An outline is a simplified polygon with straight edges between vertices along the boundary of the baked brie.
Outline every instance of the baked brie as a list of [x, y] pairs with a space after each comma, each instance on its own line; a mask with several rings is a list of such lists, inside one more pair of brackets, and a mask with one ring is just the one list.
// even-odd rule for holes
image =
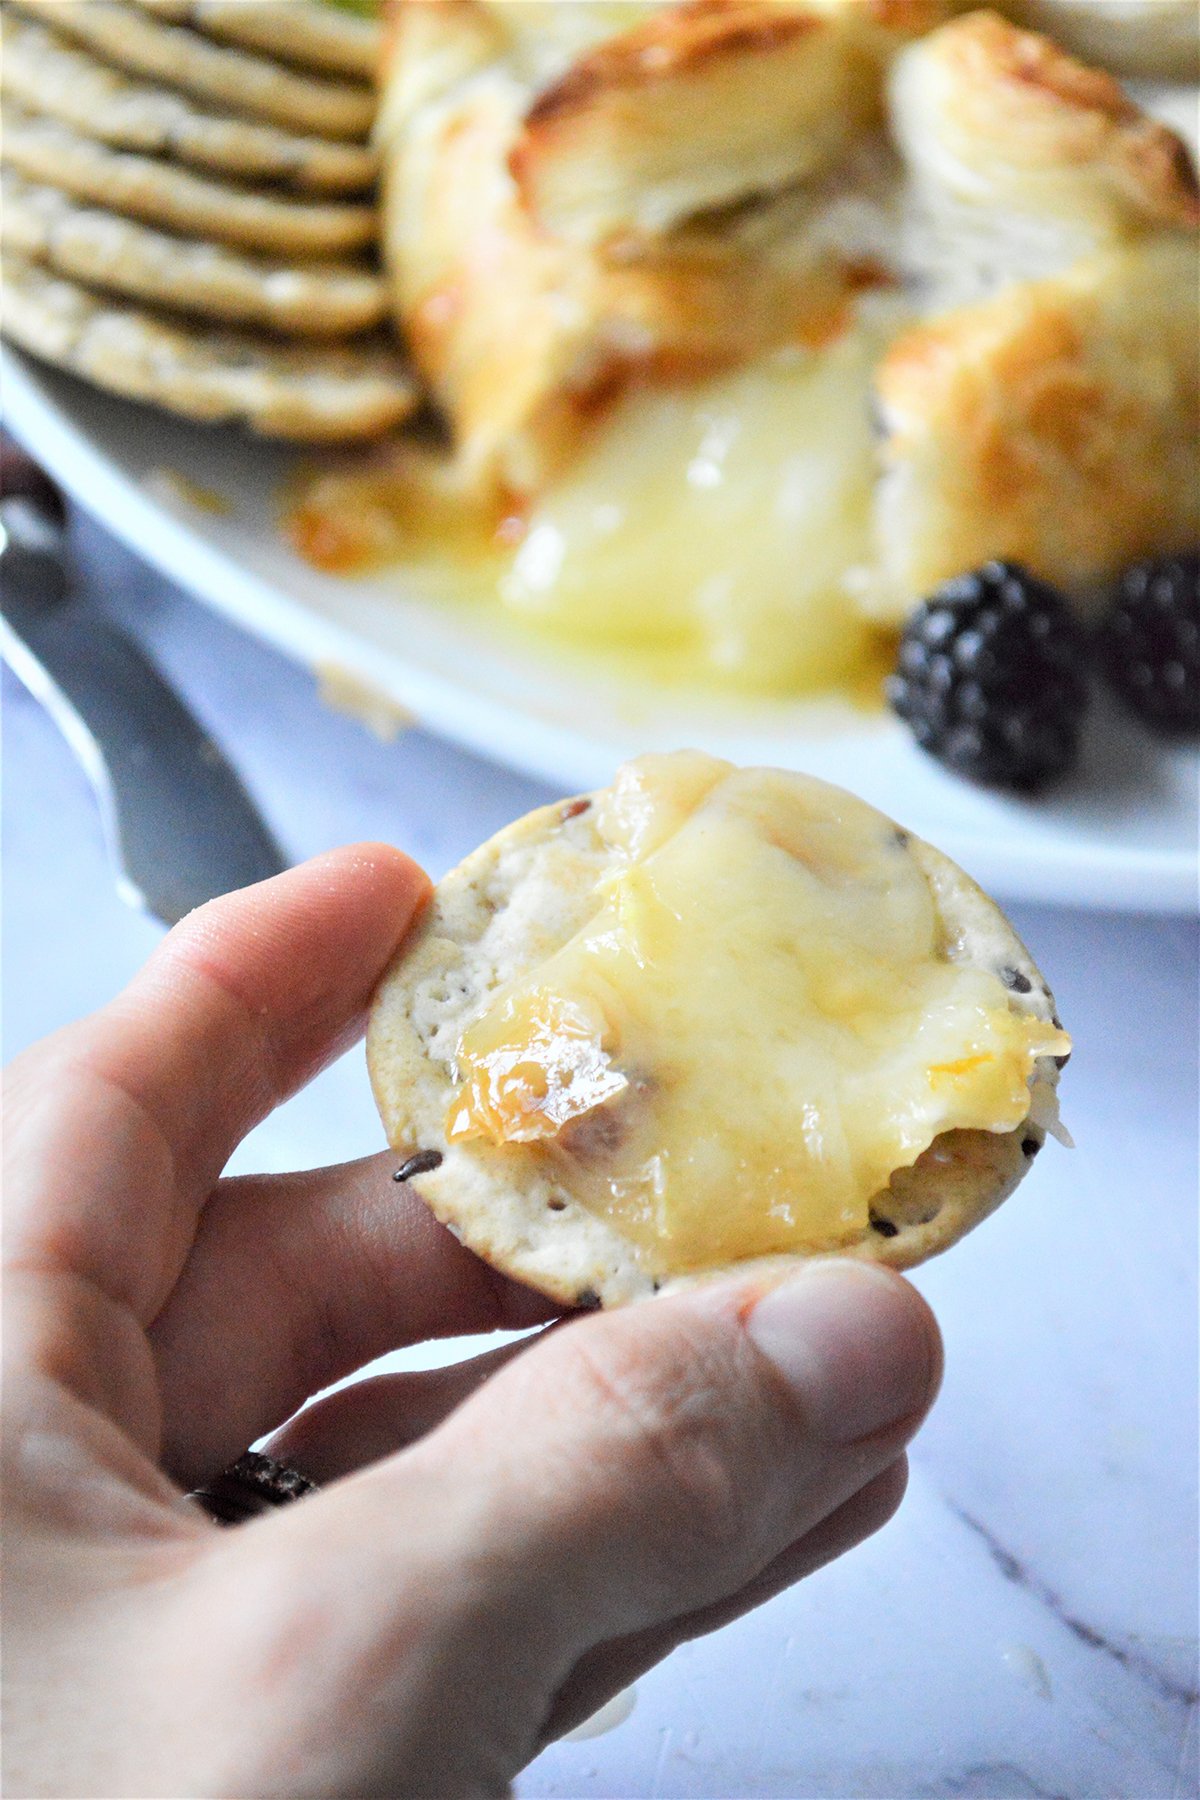
[[[1087, 606], [1128, 560], [1193, 542], [1200, 508], [1195, 290], [1199, 209], [1195, 171], [1181, 138], [1139, 108], [1112, 77], [992, 11], [966, 11], [954, 0], [698, 0], [658, 4], [531, 0], [399, 0], [392, 13], [379, 131], [384, 161], [384, 241], [397, 319], [451, 436], [450, 482], [489, 552], [486, 587], [509, 611], [576, 641], [617, 645], [738, 686], [796, 692], [843, 681], [870, 660], [873, 630], [900, 621], [933, 582], [998, 555], [1016, 556]], [[320, 504], [347, 511], [335, 482]]]

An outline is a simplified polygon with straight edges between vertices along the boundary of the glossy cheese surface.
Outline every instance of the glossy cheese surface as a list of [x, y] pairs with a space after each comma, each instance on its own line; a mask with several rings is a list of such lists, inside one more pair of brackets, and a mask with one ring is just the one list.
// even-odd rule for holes
[[618, 666], [652, 670], [657, 678], [778, 694], [845, 689], [878, 705], [882, 671], [892, 665], [894, 639], [863, 613], [854, 575], [871, 561], [875, 458], [869, 392], [877, 355], [903, 315], [897, 304], [854, 324], [823, 349], [787, 348], [728, 372], [684, 383], [632, 385], [591, 425], [575, 456], [527, 510], [457, 491], [444, 462], [406, 443], [378, 455], [372, 468], [330, 469], [308, 482], [288, 521], [294, 544], [308, 559], [339, 574], [399, 561], [413, 590], [441, 602], [483, 603], [544, 634]]
[[889, 820], [842, 791], [791, 773], [736, 769], [693, 752], [628, 764], [602, 803], [597, 828], [613, 854], [586, 925], [538, 966], [500, 988], [462, 1034], [446, 1128], [449, 1140], [535, 1146], [570, 1197], [604, 1217], [662, 1266], [678, 1271], [778, 1251], [837, 1248], [867, 1229], [870, 1202], [942, 1132], [958, 1128], [1008, 1132], [1027, 1116], [1035, 1059], [1070, 1047], [1062, 1031], [1014, 1007], [997, 973], [949, 958], [934, 894], [905, 837]]
[[822, 351], [790, 349], [704, 382], [630, 389], [590, 434], [571, 463], [532, 508], [511, 564], [500, 580], [500, 598], [517, 615], [572, 638], [625, 647], [672, 649], [687, 662], [734, 685], [787, 691], [833, 685], [863, 665], [871, 636], [844, 581], [846, 569], [870, 559], [874, 461], [869, 408], [873, 337], [856, 328]]

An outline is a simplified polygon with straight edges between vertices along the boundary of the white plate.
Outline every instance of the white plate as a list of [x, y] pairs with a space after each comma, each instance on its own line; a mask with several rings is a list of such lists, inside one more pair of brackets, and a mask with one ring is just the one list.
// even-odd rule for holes
[[[342, 670], [460, 744], [548, 780], [564, 792], [605, 783], [620, 760], [647, 749], [698, 746], [740, 762], [792, 766], [845, 785], [937, 844], [1000, 897], [1152, 911], [1192, 911], [1198, 902], [1198, 759], [1190, 750], [1160, 751], [1105, 705], [1095, 709], [1081, 774], [1047, 798], [1032, 803], [981, 792], [945, 774], [915, 749], [899, 725], [826, 702], [736, 701], [644, 686], [514, 636], [473, 608], [439, 606], [406, 594], [403, 570], [355, 582], [322, 576], [292, 553], [277, 529], [280, 489], [294, 458], [230, 431], [195, 427], [109, 397], [6, 351], [0, 368], [5, 416], [15, 432], [69, 491], [152, 563], [238, 624], [314, 668]], [[230, 511], [214, 514], [172, 497], [154, 475], [165, 468], [223, 496]]]

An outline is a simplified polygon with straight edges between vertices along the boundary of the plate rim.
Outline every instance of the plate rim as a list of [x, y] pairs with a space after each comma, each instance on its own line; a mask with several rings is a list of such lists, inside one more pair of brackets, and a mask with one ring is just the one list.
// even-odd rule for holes
[[[465, 691], [434, 671], [413, 664], [318, 614], [282, 586], [245, 567], [137, 482], [39, 382], [40, 364], [7, 345], [0, 345], [0, 397], [5, 424], [77, 502], [134, 552], [207, 607], [319, 676], [323, 662], [347, 670], [412, 714], [423, 728], [491, 761], [562, 788], [575, 767], [613, 757], [612, 746], [480, 693]], [[1085, 857], [1076, 846], [1037, 845], [1036, 857], [1018, 873], [1009, 857], [996, 859], [986, 830], [952, 825], [937, 840], [944, 851], [1007, 901], [1145, 914], [1194, 915], [1200, 912], [1200, 854], [1093, 844]], [[96, 390], [59, 370], [53, 374], [94, 396]], [[509, 727], [520, 712], [519, 750]], [[104, 403], [133, 405], [103, 394]]]

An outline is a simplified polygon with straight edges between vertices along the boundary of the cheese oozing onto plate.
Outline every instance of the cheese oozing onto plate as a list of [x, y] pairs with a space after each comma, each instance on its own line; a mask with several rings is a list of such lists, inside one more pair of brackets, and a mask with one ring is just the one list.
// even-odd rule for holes
[[446, 1130], [448, 1141], [522, 1145], [549, 1161], [560, 1188], [639, 1247], [650, 1266], [678, 1273], [761, 1254], [838, 1248], [866, 1230], [871, 1200], [943, 1132], [962, 1128], [1007, 1133], [1027, 1118], [1037, 1058], [1067, 1052], [1067, 1034], [1013, 1005], [997, 972], [950, 956], [935, 895], [904, 834], [872, 808], [827, 784], [776, 770], [742, 770], [694, 752], [628, 764], [599, 805], [597, 829], [613, 854], [587, 923], [538, 965], [500, 987], [461, 1035]]
[[879, 337], [861, 324], [819, 350], [789, 348], [705, 381], [631, 388], [585, 438], [572, 462], [533, 504], [520, 545], [499, 584], [500, 598], [513, 613], [575, 639], [646, 651], [673, 650], [682, 662], [737, 686], [791, 692], [837, 685], [869, 663], [872, 633], [847, 589], [845, 572], [871, 557], [871, 514], [875, 464], [868, 402]]
[[336, 572], [400, 558], [413, 589], [432, 598], [496, 603], [513, 618], [594, 653], [632, 657], [659, 677], [782, 694], [842, 688], [878, 700], [879, 675], [895, 653], [892, 639], [866, 617], [852, 588], [853, 572], [871, 561], [875, 456], [870, 419], [871, 373], [901, 311], [886, 302], [820, 348], [788, 347], [722, 373], [685, 382], [632, 384], [588, 428], [573, 457], [524, 513], [506, 516], [490, 501], [454, 492], [440, 461], [402, 444], [380, 469], [324, 472], [309, 484], [289, 526], [301, 553]]

